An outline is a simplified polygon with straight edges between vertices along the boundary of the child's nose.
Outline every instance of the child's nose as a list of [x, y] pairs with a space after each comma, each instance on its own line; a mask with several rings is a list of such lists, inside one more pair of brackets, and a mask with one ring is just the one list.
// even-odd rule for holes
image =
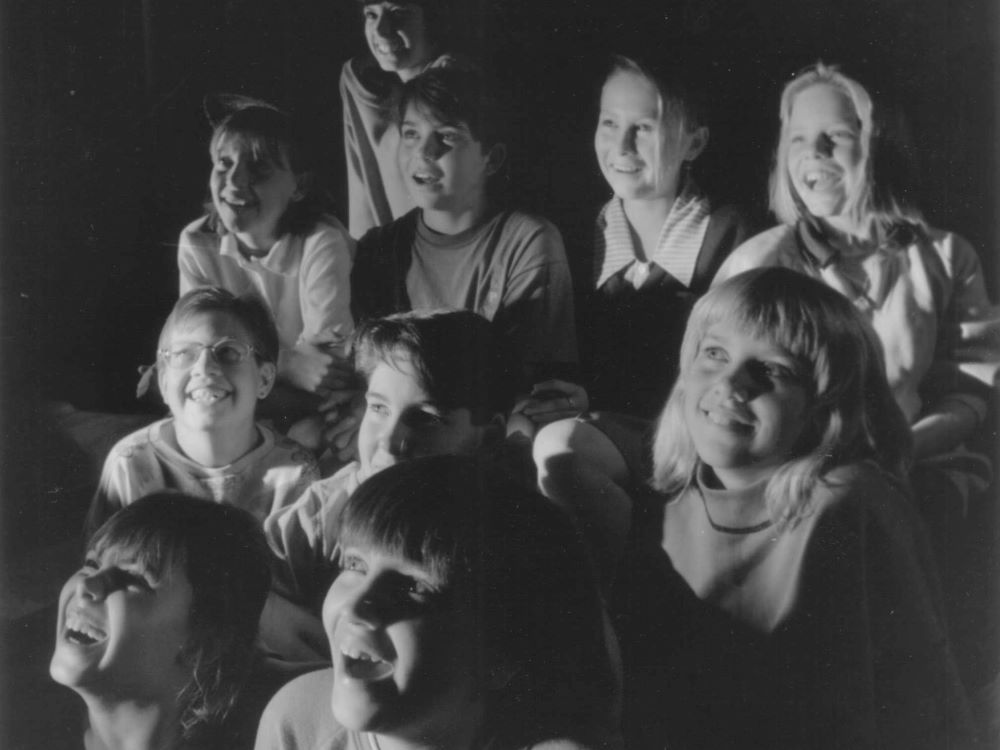
[[230, 186], [239, 189], [247, 188], [251, 183], [251, 174], [249, 165], [240, 159], [232, 166], [227, 175]]
[[738, 364], [729, 368], [721, 374], [716, 382], [716, 388], [721, 389], [724, 398], [730, 398], [739, 403], [745, 403], [753, 398], [761, 390], [757, 379], [748, 367]]
[[824, 156], [829, 156], [833, 150], [833, 140], [823, 132], [814, 138], [812, 144], [814, 153]]
[[344, 604], [344, 613], [350, 621], [370, 627], [375, 627], [381, 622], [380, 609], [377, 601], [376, 580], [369, 578], [356, 589]]
[[87, 575], [80, 575], [77, 582], [77, 595], [82, 598], [97, 602], [103, 601], [112, 589], [112, 583], [108, 571], [100, 570]]
[[215, 372], [221, 369], [219, 364], [215, 357], [213, 350], [210, 347], [206, 346], [201, 349], [191, 369], [191, 373], [200, 373]]
[[621, 153], [635, 153], [636, 147], [637, 129], [632, 127], [621, 128], [619, 139], [618, 147]]
[[389, 13], [384, 13], [379, 18], [375, 27], [376, 33], [383, 38], [388, 38], [394, 34], [395, 30], [395, 25]]
[[435, 137], [426, 137], [421, 143], [419, 149], [420, 156], [425, 160], [431, 162], [436, 161], [444, 152], [444, 145], [439, 142]]

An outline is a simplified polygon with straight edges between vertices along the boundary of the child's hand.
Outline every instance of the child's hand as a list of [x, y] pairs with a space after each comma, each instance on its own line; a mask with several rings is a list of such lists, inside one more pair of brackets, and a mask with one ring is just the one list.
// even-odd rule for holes
[[559, 380], [548, 380], [534, 385], [530, 395], [519, 400], [512, 411], [512, 414], [521, 414], [539, 426], [555, 421], [577, 416], [589, 409], [589, 399], [585, 389], [581, 385]]
[[299, 342], [293, 349], [282, 351], [279, 361], [279, 376], [290, 384], [302, 390], [312, 393], [348, 387], [354, 383], [355, 377], [353, 369], [345, 359], [323, 347], [306, 342]]
[[325, 424], [323, 439], [327, 447], [341, 462], [346, 463], [357, 457], [357, 443], [356, 439], [363, 413], [364, 401], [362, 392], [358, 389], [343, 389], [329, 392], [326, 399], [319, 407], [324, 418]]

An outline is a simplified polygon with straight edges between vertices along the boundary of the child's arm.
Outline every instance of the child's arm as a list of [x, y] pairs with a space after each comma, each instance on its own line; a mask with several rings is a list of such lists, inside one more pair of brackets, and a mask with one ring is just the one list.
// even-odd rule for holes
[[494, 320], [499, 330], [516, 346], [527, 371], [529, 382], [537, 382], [559, 376], [564, 377], [577, 368], [578, 360], [572, 280], [561, 237], [556, 227], [547, 221], [515, 216], [507, 223], [514, 226], [499, 241], [516, 244], [511, 254], [504, 295]]
[[[379, 224], [372, 208], [364, 176], [364, 158], [361, 151], [365, 144], [363, 132], [359, 134], [355, 128], [360, 125], [360, 114], [349, 79], [353, 79], [357, 86], [356, 77], [349, 68], [355, 62], [349, 59], [342, 68], [339, 84], [343, 115], [343, 128], [349, 210], [348, 217], [348, 226], [352, 237], [359, 238], [372, 228]], [[369, 160], [375, 159], [374, 154], [370, 154]]]
[[220, 281], [211, 273], [211, 269], [205, 265], [205, 261], [218, 255], [217, 238], [201, 230], [205, 219], [200, 219], [184, 229], [180, 236], [178, 247], [179, 294], [183, 295], [192, 289], [218, 285]]
[[950, 233], [934, 238], [936, 248], [950, 274], [951, 296], [939, 322], [940, 332], [932, 366], [919, 388], [927, 404], [913, 427], [915, 455], [917, 459], [947, 452], [971, 437], [986, 414], [987, 404], [1000, 364], [1000, 340], [988, 321], [998, 313], [990, 304], [986, 291], [981, 265], [975, 250], [961, 237]]

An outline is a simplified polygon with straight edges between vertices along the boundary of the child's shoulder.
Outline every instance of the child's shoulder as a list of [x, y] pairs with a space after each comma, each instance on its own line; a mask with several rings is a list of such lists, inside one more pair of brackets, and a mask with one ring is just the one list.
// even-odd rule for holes
[[861, 518], [909, 515], [910, 500], [904, 487], [893, 477], [872, 461], [860, 461], [835, 468], [822, 477], [811, 499], [811, 509], [820, 516]]
[[109, 460], [114, 460], [124, 462], [139, 460], [152, 454], [165, 444], [162, 435], [162, 430], [164, 426], [172, 422], [172, 418], [168, 417], [140, 428], [122, 438], [116, 442], [109, 452]]
[[324, 248], [331, 245], [340, 245], [352, 247], [354, 242], [347, 229], [340, 220], [330, 214], [324, 213], [318, 218], [313, 226], [302, 235], [307, 253], [312, 248]]
[[273, 430], [268, 426], [259, 422], [257, 426], [262, 437], [262, 443], [259, 449], [261, 453], [261, 460], [265, 460], [274, 465], [293, 465], [300, 466], [308, 472], [319, 476], [318, 462], [311, 452], [294, 440]]
[[191, 222], [183, 228], [180, 235], [182, 243], [186, 239], [190, 241], [199, 241], [203, 243], [207, 241], [219, 242], [219, 235], [213, 228], [210, 215], [205, 214]]
[[330, 709], [330, 697], [334, 677], [332, 667], [300, 676], [287, 683], [274, 695], [263, 712], [259, 726], [256, 748], [323, 748], [327, 750], [339, 750], [351, 747], [348, 741], [351, 734], [336, 722]]

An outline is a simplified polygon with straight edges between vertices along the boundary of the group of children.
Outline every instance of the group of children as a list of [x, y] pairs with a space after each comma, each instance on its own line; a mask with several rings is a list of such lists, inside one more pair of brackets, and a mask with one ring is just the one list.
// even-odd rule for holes
[[88, 747], [237, 747], [257, 725], [256, 748], [320, 748], [966, 747], [983, 738], [951, 651], [928, 507], [968, 503], [989, 479], [987, 460], [969, 447], [987, 414], [999, 354], [978, 256], [961, 237], [929, 227], [880, 172], [880, 112], [862, 84], [823, 64], [801, 72], [784, 89], [770, 198], [778, 226], [755, 237], [739, 209], [717, 205], [698, 187], [691, 165], [710, 142], [704, 104], [681, 68], [627, 56], [614, 57], [601, 91], [593, 150], [613, 195], [596, 216], [591, 275], [576, 294], [560, 232], [550, 221], [496, 204], [488, 190], [509, 149], [500, 99], [479, 68], [449, 52], [434, 24], [435, 2], [362, 2], [370, 58], [347, 62], [341, 75], [351, 232], [326, 212], [292, 118], [266, 102], [231, 96], [213, 98], [209, 213], [182, 231], [178, 255], [181, 295], [159, 337], [154, 379], [171, 415], [121, 440], [108, 457], [88, 518], [86, 563], [63, 590], [51, 674], [85, 698]]

